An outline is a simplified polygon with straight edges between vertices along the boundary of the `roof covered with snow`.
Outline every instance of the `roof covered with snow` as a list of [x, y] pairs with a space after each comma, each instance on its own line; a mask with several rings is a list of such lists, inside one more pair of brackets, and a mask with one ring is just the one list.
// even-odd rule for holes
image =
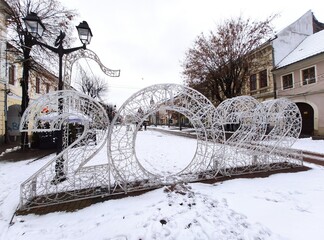
[[303, 41], [276, 66], [277, 68], [281, 68], [283, 67], [302, 60], [316, 55], [320, 53], [324, 53], [324, 30], [323, 30], [309, 36]]

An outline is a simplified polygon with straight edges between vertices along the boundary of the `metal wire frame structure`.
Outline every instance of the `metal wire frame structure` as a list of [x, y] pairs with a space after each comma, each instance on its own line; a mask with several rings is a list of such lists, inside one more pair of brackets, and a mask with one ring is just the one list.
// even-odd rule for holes
[[217, 113], [218, 119], [223, 126], [225, 130], [231, 130], [224, 144], [224, 154], [220, 165], [222, 166], [221, 173], [228, 176], [259, 171], [269, 171], [277, 169], [289, 168], [292, 166], [302, 165], [302, 155], [301, 151], [291, 149], [292, 144], [296, 141], [301, 131], [302, 122], [301, 115], [297, 106], [292, 102], [285, 98], [271, 100], [261, 103], [250, 96], [240, 96], [223, 101], [217, 108]]
[[[301, 151], [289, 149], [301, 132], [301, 115], [296, 104], [286, 99], [277, 99], [260, 103], [250, 96], [243, 96], [225, 100], [217, 108], [205, 97], [195, 90], [185, 86], [176, 84], [158, 84], [140, 90], [128, 99], [120, 108], [110, 124], [107, 116], [101, 105], [87, 96], [73, 91], [61, 91], [44, 95], [30, 105], [23, 115], [20, 127], [20, 131], [45, 132], [51, 132], [63, 129], [64, 142], [65, 149], [42, 168], [21, 184], [20, 209], [24, 209], [43, 206], [88, 198], [108, 196], [136, 191], [156, 188], [161, 186], [178, 182], [189, 182], [260, 171], [267, 171], [303, 165]], [[197, 143], [195, 153], [189, 164], [183, 169], [177, 173], [166, 176], [148, 171], [141, 163], [136, 154], [135, 147], [137, 134], [142, 124], [148, 117], [161, 109], [179, 112], [189, 119], [195, 131]], [[87, 162], [102, 149], [107, 140], [107, 163], [93, 166], [87, 166]], [[78, 124], [84, 126], [80, 136], [73, 141], [69, 140], [71, 124]], [[55, 181], [58, 171], [64, 173], [63, 181]], [[59, 101], [63, 101], [63, 109], [59, 111]]]
[[[182, 85], [172, 84], [161, 84], [148, 87], [138, 92], [129, 98], [121, 107], [112, 122], [112, 126], [116, 126], [110, 128], [108, 139], [108, 157], [112, 166], [113, 176], [116, 188], [126, 192], [131, 191], [144, 186], [149, 188], [177, 182], [178, 181], [193, 181], [205, 178], [209, 173], [211, 178], [218, 170], [214, 161], [217, 151], [219, 152], [221, 146], [215, 145], [214, 142], [220, 142], [224, 141], [224, 133], [220, 127], [217, 128], [214, 120], [215, 108], [209, 100], [197, 91], [188, 87]], [[165, 110], [175, 111], [185, 116], [189, 119], [195, 130], [197, 139], [197, 147], [194, 155], [188, 166], [179, 172], [168, 176], [162, 176], [158, 174], [154, 174], [145, 169], [142, 165], [136, 154], [135, 147], [137, 133], [141, 125], [148, 117], [162, 108]], [[122, 120], [120, 124], [115, 123]]]
[[[36, 206], [41, 206], [70, 201], [79, 198], [84, 198], [100, 194], [100, 187], [109, 186], [108, 164], [93, 166], [84, 166], [106, 143], [109, 124], [109, 120], [105, 111], [101, 105], [86, 95], [73, 91], [66, 90], [50, 93], [42, 96], [31, 104], [26, 110], [22, 117], [20, 127], [20, 131], [44, 132], [54, 132], [63, 129], [63, 138], [64, 148], [62, 152], [57, 155], [29, 178], [21, 184], [20, 201], [21, 208], [26, 208]], [[65, 174], [58, 179], [57, 172]], [[79, 132], [72, 132], [77, 127], [81, 128]], [[61, 100], [63, 108], [59, 111], [59, 106]]]
[[301, 114], [297, 105], [286, 98], [278, 98], [280, 99], [269, 100], [261, 103], [266, 108], [267, 131], [257, 151], [266, 153], [266, 155], [258, 159], [258, 164], [274, 169], [279, 168], [284, 168], [283, 163], [288, 167], [302, 165], [303, 161], [302, 157], [303, 155], [301, 150], [292, 149], [291, 147], [296, 141], [301, 133], [302, 125], [302, 119]]
[[251, 172], [251, 158], [256, 154], [255, 151], [258, 142], [262, 140], [266, 130], [266, 117], [264, 113], [264, 109], [257, 100], [249, 96], [240, 96], [223, 101], [217, 108], [217, 113], [220, 122], [224, 127], [225, 130], [231, 130], [226, 134], [227, 138], [224, 144], [224, 154], [221, 158], [222, 174], [227, 175], [238, 174], [242, 172]]
[[119, 77], [120, 75], [120, 70], [114, 70], [110, 69], [103, 65], [96, 53], [89, 49], [81, 49], [79, 50], [65, 55], [64, 62], [64, 71], [63, 80], [66, 86], [71, 86], [71, 78], [72, 68], [75, 62], [80, 59], [83, 58], [88, 58], [93, 60], [98, 64], [102, 71], [104, 73], [108, 76], [113, 77]]

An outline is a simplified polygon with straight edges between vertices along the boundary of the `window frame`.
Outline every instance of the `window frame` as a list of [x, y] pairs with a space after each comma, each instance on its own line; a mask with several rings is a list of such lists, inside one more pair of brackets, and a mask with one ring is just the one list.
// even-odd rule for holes
[[[286, 90], [294, 88], [294, 74], [292, 71], [291, 73], [287, 73], [287, 74], [281, 76], [281, 84], [282, 90]], [[291, 85], [285, 87], [284, 81], [284, 77], [285, 77], [287, 76], [291, 76]]]
[[[257, 74], [251, 74], [249, 78], [250, 90], [251, 91], [256, 91], [257, 89]], [[252, 84], [251, 84], [253, 79], [254, 83], [255, 87], [256, 88], [252, 89]], [[252, 79], [253, 76], [255, 78]]]
[[35, 82], [36, 80], [35, 87], [35, 92], [38, 94], [40, 94], [40, 78], [38, 77], [36, 77], [36, 78]]
[[[304, 86], [316, 83], [317, 82], [316, 75], [317, 75], [316, 72], [317, 72], [316, 69], [316, 65], [312, 65], [312, 66], [307, 67], [300, 70], [300, 74], [301, 86]], [[310, 80], [314, 80], [313, 82], [309, 82], [309, 79], [307, 79], [307, 83], [304, 79], [304, 71], [308, 70], [310, 69], [314, 69], [314, 78], [310, 78]]]
[[49, 93], [50, 91], [50, 84], [48, 83], [45, 84], [46, 88], [46, 93]]
[[12, 85], [15, 85], [15, 74], [16, 76], [15, 72], [16, 73], [15, 69], [16, 71], [16, 66], [12, 64], [13, 65], [9, 65], [8, 72], [8, 83]]
[[[267, 88], [269, 84], [268, 83], [268, 73], [267, 69], [265, 69], [263, 70], [258, 73], [259, 77], [259, 87], [260, 89]], [[262, 81], [263, 79], [261, 77], [263, 72], [265, 72], [265, 77], [266, 85], [264, 86], [262, 85]]]

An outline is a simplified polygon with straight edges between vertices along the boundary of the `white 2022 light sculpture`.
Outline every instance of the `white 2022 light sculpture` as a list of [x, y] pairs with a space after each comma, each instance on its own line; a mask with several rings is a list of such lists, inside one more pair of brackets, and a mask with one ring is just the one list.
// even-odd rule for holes
[[[49, 133], [63, 129], [63, 138], [64, 150], [34, 174], [21, 185], [20, 209], [31, 208], [81, 199], [112, 195], [154, 188], [167, 184], [178, 182], [187, 182], [233, 175], [278, 169], [303, 165], [301, 152], [290, 148], [301, 132], [301, 116], [296, 104], [286, 99], [277, 99], [260, 103], [250, 96], [243, 96], [225, 100], [216, 109], [209, 100], [197, 91], [183, 85], [171, 84], [158, 84], [143, 89], [131, 96], [120, 108], [110, 124], [106, 113], [100, 104], [87, 96], [74, 91], [60, 91], [44, 95], [32, 103], [21, 118], [20, 131], [45, 132]], [[188, 118], [196, 133], [197, 142], [195, 154], [188, 165], [178, 173], [166, 176], [148, 171], [142, 164], [135, 151], [135, 144], [138, 130], [142, 124], [148, 117], [162, 109], [177, 112]], [[107, 150], [108, 158], [105, 164], [87, 166], [88, 161], [100, 151], [108, 139]], [[58, 105], [59, 99], [63, 99], [63, 109], [59, 112]], [[57, 181], [57, 172], [63, 173], [63, 181]], [[77, 133], [71, 134], [76, 126], [83, 129]]]

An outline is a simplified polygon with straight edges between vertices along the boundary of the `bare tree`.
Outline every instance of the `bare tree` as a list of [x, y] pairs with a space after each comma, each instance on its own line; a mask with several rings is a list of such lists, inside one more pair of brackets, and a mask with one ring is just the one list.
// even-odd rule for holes
[[112, 121], [116, 113], [116, 110], [117, 106], [112, 104], [106, 104], [102, 102], [100, 102], [100, 103], [106, 111], [108, 117], [110, 122]]
[[108, 90], [108, 85], [105, 79], [95, 76], [91, 78], [87, 72], [81, 67], [79, 67], [80, 80], [76, 83], [81, 91], [92, 98], [95, 99], [97, 98], [101, 100], [101, 98]]
[[263, 21], [253, 21], [249, 18], [245, 20], [241, 17], [234, 19], [225, 20], [224, 23], [218, 26], [215, 33], [211, 31], [207, 37], [203, 33], [197, 37], [193, 47], [189, 49], [186, 53], [185, 59], [182, 65], [186, 84], [198, 90], [214, 102], [220, 102], [225, 99], [241, 95], [242, 87], [251, 71], [258, 63], [251, 59], [251, 52], [267, 40], [273, 33], [273, 29], [271, 23], [275, 16], [271, 16]]
[[[7, 0], [9, 7], [2, 9], [9, 16], [8, 21], [8, 38], [9, 42], [19, 49], [21, 49], [23, 53], [23, 75], [20, 83], [22, 88], [21, 116], [23, 114], [29, 103], [29, 76], [30, 70], [39, 71], [39, 70], [31, 59], [44, 63], [51, 61], [55, 61], [56, 64], [49, 64], [45, 67], [49, 70], [49, 66], [57, 66], [57, 55], [46, 49], [40, 46], [34, 47], [32, 52], [32, 47], [36, 44], [32, 37], [26, 32], [22, 19], [32, 12], [36, 13], [45, 26], [46, 30], [44, 33], [43, 37], [40, 41], [54, 41], [60, 31], [64, 31], [67, 36], [73, 36], [70, 33], [72, 30], [71, 20], [76, 16], [75, 10], [68, 10], [64, 8], [58, 0], [49, 0], [45, 1], [41, 0]], [[21, 143], [23, 147], [27, 145], [28, 142], [27, 133], [22, 133], [21, 138]], [[68, 46], [71, 41], [70, 37], [66, 37], [65, 41]], [[53, 71], [58, 70], [52, 68]]]

